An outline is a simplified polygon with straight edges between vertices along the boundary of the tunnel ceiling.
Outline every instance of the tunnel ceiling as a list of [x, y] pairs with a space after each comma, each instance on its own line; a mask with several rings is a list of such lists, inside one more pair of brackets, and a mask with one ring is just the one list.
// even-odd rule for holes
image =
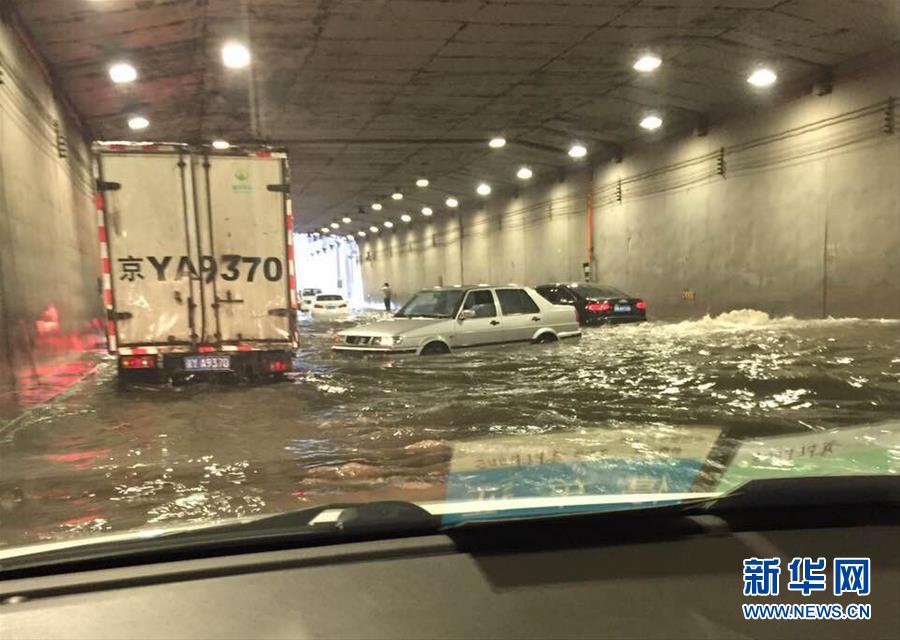
[[[430, 204], [438, 212], [447, 193], [471, 200], [477, 180], [489, 180], [496, 189], [514, 188], [516, 166], [527, 162], [539, 177], [573, 164], [564, 151], [576, 139], [601, 159], [618, 145], [649, 135], [635, 125], [647, 111], [660, 111], [666, 123], [656, 136], [691, 128], [704, 118], [765, 105], [814, 81], [830, 66], [898, 43], [897, 1], [828, 0], [515, 0], [23, 0], [12, 4], [95, 139], [136, 139], [125, 123], [129, 113], [145, 113], [152, 123], [137, 139], [206, 142], [214, 138], [285, 145], [290, 152], [298, 230], [309, 230], [347, 215], [367, 224]], [[232, 38], [248, 43], [253, 59], [249, 69], [231, 71], [221, 65], [221, 45]], [[745, 82], [748, 72], [761, 63], [775, 68], [780, 82], [768, 91], [755, 90]], [[140, 72], [138, 82], [114, 86], [106, 72], [109, 62], [128, 59]], [[646, 77], [630, 68], [636, 57], [648, 49], [660, 55], [664, 65]], [[358, 207], [382, 199], [386, 209], [357, 216]], [[488, 149], [486, 140], [500, 134], [511, 142], [501, 150]], [[397, 186], [408, 196], [399, 205], [385, 197]], [[413, 186], [420, 175], [432, 180], [427, 190]]]

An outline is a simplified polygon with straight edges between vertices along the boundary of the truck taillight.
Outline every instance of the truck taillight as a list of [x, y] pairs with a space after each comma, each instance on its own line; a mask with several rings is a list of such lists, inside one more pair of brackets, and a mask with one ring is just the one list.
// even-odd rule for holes
[[645, 301], [641, 300], [638, 300], [635, 306], [638, 310], [646, 310], [646, 305]]
[[157, 355], [137, 355], [135, 356], [120, 356], [119, 362], [122, 369], [150, 369], [156, 367], [157, 359]]
[[289, 364], [287, 360], [281, 359], [277, 359], [279, 360], [274, 360], [269, 363], [269, 368], [270, 372], [277, 373], [287, 372], [289, 369]]
[[214, 346], [210, 345], [199, 345], [197, 349], [199, 353], [210, 353], [215, 351], [216, 350]]
[[603, 312], [611, 310], [611, 305], [607, 302], [601, 302], [599, 303], [590, 303], [586, 305], [586, 310], [593, 312]]

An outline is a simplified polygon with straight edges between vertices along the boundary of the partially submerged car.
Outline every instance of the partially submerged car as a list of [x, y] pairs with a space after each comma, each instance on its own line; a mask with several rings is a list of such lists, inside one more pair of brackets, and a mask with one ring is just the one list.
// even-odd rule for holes
[[641, 322], [645, 321], [647, 305], [644, 300], [628, 294], [614, 287], [590, 283], [574, 283], [568, 284], [556, 283], [537, 286], [536, 290], [542, 297], [555, 304], [570, 305], [577, 310], [579, 323], [584, 326]]
[[546, 343], [579, 336], [581, 332], [573, 307], [552, 304], [529, 288], [512, 285], [502, 286], [479, 285], [436, 288], [419, 291], [390, 319], [342, 331], [337, 334], [338, 343], [333, 346], [334, 351], [425, 355], [450, 353], [455, 350], [483, 346], [522, 343]]

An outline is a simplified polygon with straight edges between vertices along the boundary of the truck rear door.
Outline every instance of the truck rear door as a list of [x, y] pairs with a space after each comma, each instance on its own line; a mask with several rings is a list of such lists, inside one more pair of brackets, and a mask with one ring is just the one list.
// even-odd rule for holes
[[[278, 157], [235, 156], [198, 157], [195, 174], [203, 186], [198, 189], [198, 213], [203, 253], [214, 258], [215, 266], [211, 267], [206, 257], [200, 268], [204, 285], [205, 326], [215, 328], [215, 340], [226, 344], [241, 341], [283, 343], [291, 340], [291, 324], [288, 245], [285, 194], [276, 189], [287, 181], [284, 160]], [[218, 272], [213, 275], [208, 272], [212, 268]]]
[[195, 297], [196, 284], [191, 277], [189, 262], [196, 259], [196, 245], [193, 234], [193, 192], [188, 155], [175, 154], [108, 153], [99, 155], [101, 189], [104, 196], [105, 227], [114, 309], [113, 318], [119, 347], [164, 344], [191, 344], [194, 332], [191, 325], [190, 303]]

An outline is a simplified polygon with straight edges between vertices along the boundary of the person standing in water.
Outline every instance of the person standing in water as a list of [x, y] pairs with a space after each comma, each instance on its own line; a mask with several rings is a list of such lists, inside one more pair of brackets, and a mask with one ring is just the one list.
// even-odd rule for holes
[[385, 309], [386, 311], [390, 312], [392, 307], [392, 293], [390, 285], [387, 281], [381, 288], [383, 294]]

